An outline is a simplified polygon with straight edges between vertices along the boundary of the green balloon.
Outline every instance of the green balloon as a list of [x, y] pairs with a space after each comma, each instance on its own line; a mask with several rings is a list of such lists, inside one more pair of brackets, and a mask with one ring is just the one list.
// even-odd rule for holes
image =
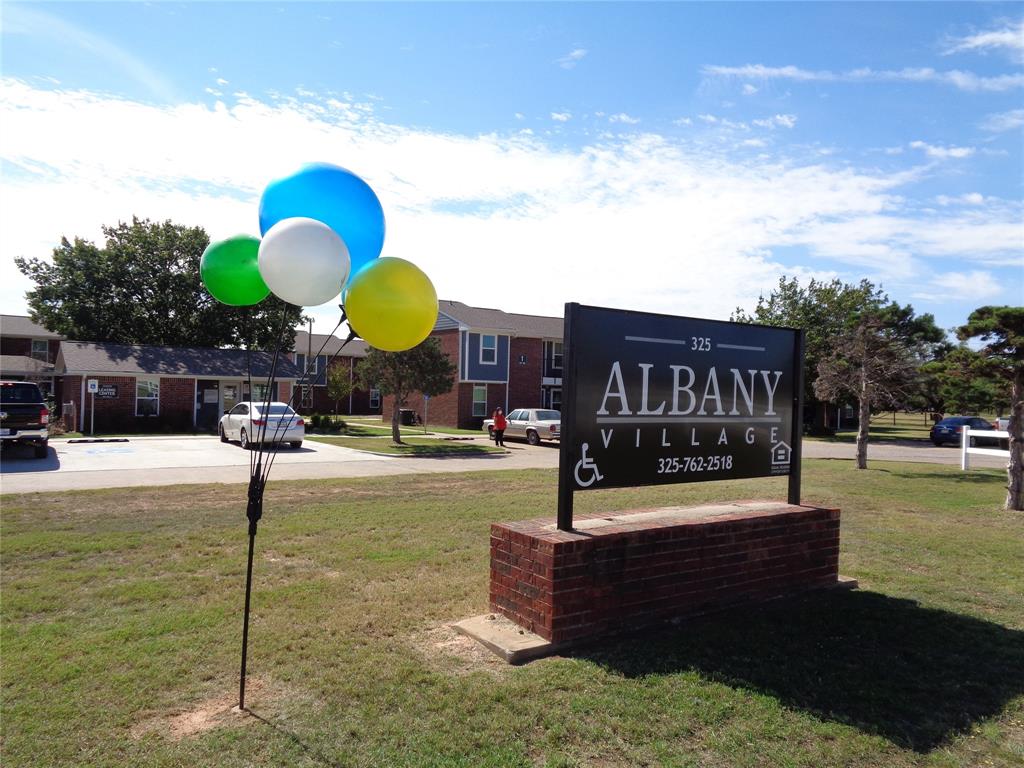
[[210, 294], [219, 301], [229, 306], [245, 306], [257, 304], [269, 295], [270, 291], [259, 273], [258, 262], [259, 239], [249, 235], [237, 235], [210, 244], [203, 253], [200, 265], [201, 279]]

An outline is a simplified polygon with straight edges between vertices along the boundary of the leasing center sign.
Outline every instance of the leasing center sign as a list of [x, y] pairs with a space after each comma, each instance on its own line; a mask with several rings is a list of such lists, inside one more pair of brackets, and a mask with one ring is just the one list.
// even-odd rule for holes
[[795, 398], [799, 391], [801, 356], [797, 330], [608, 309], [568, 304], [566, 321], [568, 342], [563, 421], [563, 471], [571, 475], [573, 490], [784, 475], [791, 474], [792, 463]]

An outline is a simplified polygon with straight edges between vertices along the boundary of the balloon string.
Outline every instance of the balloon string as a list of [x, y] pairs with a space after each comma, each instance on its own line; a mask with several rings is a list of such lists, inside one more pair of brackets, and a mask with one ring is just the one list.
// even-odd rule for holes
[[[252, 322], [250, 308], [246, 306], [243, 310], [243, 332], [245, 337], [247, 377], [246, 382], [251, 402], [252, 390], [252, 372], [251, 357], [252, 335]], [[256, 456], [250, 451], [250, 480], [255, 476]]]
[[[325, 378], [330, 366], [348, 343], [358, 337], [354, 330], [350, 330], [349, 336], [342, 343], [334, 353], [329, 357], [324, 366]], [[316, 356], [319, 357], [340, 326], [348, 318], [342, 305], [342, 315], [335, 327], [326, 337]], [[277, 455], [277, 443], [275, 439], [272, 444], [269, 460], [263, 471], [263, 483], [265, 484]], [[292, 393], [287, 404], [291, 408], [296, 395], [299, 390], [295, 389]], [[312, 362], [307, 360], [307, 367], [303, 377], [309, 372]], [[280, 429], [280, 421], [273, 437], [277, 438], [277, 429]]]
[[[261, 413], [264, 417], [257, 430], [258, 443], [257, 448], [257, 467], [261, 464], [265, 452], [264, 445], [266, 434], [266, 427], [269, 416], [269, 410], [272, 399], [272, 390], [276, 380], [276, 372], [284, 337], [284, 333], [288, 314], [288, 303], [283, 303], [281, 322], [270, 369], [265, 388], [265, 396]], [[259, 491], [262, 497], [262, 486]]]
[[[346, 319], [343, 307], [342, 308], [342, 315], [335, 327], [326, 337], [321, 347], [311, 359], [306, 361], [305, 369], [297, 381], [306, 380], [311, 372], [312, 366], [317, 357], [319, 357], [336, 331]], [[299, 391], [297, 387], [292, 390], [291, 396], [286, 404], [289, 408], [293, 406], [295, 398]], [[281, 425], [279, 420], [271, 442], [276, 445], [276, 441]], [[283, 331], [280, 345], [278, 346], [283, 346]], [[333, 356], [328, 362], [328, 366], [333, 359]]]

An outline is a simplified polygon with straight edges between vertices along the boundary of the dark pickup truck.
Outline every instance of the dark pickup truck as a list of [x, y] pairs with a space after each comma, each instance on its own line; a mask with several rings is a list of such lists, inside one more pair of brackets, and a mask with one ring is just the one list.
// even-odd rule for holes
[[33, 445], [35, 458], [45, 458], [48, 452], [49, 411], [38, 384], [22, 381], [0, 381], [0, 445], [5, 447], [13, 443]]

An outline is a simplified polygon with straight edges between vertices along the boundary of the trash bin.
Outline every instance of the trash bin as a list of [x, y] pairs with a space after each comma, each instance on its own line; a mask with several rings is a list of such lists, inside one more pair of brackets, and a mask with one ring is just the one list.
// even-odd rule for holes
[[415, 411], [410, 409], [400, 409], [400, 424], [407, 426], [415, 426], [418, 422], [418, 417]]

